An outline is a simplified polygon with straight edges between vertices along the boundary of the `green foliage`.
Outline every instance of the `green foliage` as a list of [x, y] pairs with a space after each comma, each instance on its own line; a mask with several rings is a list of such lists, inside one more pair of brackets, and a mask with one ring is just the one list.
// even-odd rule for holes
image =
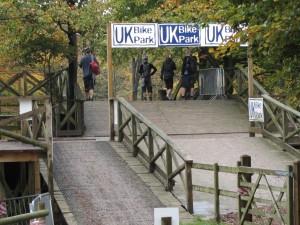
[[[0, 2], [0, 36], [2, 41], [0, 45], [0, 57], [9, 58], [20, 65], [39, 63], [45, 65], [51, 63], [61, 63], [62, 58], [69, 59], [77, 55], [77, 46], [70, 45], [71, 36], [77, 34], [79, 38], [78, 46], [79, 50], [87, 46], [94, 48], [101, 61], [105, 60], [106, 54], [106, 27], [109, 21], [122, 22], [194, 22], [203, 25], [212, 22], [221, 22], [228, 23], [238, 31], [235, 37], [245, 41], [251, 41], [253, 45], [253, 54], [255, 66], [259, 72], [259, 80], [263, 82], [267, 89], [277, 95], [287, 94], [289, 102], [295, 106], [299, 105], [298, 100], [300, 96], [299, 84], [300, 62], [300, 1], [296, 0], [204, 0], [115, 0], [108, 1], [90, 0], [58, 0], [54, 1], [48, 0], [5, 0]], [[166, 49], [130, 49], [124, 50], [118, 49], [113, 52], [114, 62], [118, 67], [129, 68], [131, 59], [146, 53], [159, 63], [163, 60]], [[221, 63], [224, 56], [229, 55], [237, 62], [246, 60], [246, 49], [233, 42], [230, 42], [225, 46], [210, 50]], [[171, 52], [180, 59], [184, 54], [181, 48], [171, 48]], [[247, 29], [240, 29], [240, 24], [246, 25]]]

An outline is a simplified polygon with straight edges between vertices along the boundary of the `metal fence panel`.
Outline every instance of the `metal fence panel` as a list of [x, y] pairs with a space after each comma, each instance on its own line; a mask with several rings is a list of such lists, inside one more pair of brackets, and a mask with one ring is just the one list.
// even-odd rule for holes
[[199, 94], [200, 96], [204, 95], [217, 96], [221, 96], [225, 95], [225, 84], [224, 69], [222, 68], [210, 68], [206, 69], [200, 69], [199, 72]]

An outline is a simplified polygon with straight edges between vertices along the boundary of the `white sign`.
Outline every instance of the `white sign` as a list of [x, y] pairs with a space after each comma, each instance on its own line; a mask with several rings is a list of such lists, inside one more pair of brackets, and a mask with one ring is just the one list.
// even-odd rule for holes
[[158, 30], [157, 25], [156, 23], [152, 23], [138, 24], [128, 23], [130, 24], [112, 24], [111, 30], [112, 32], [112, 48], [153, 48], [158, 47]]
[[[210, 47], [224, 45], [230, 40], [231, 40], [232, 36], [234, 36], [236, 32], [232, 27], [227, 24], [209, 24], [209, 25], [202, 29], [202, 41], [201, 45], [204, 46]], [[241, 44], [241, 46], [247, 46], [247, 44]], [[237, 39], [236, 42], [237, 42], [241, 41]]]
[[179, 209], [177, 208], [154, 208], [154, 225], [162, 225], [162, 218], [167, 217], [171, 217], [171, 224], [174, 225], [179, 225]]
[[264, 122], [264, 111], [263, 98], [249, 98], [248, 102], [249, 120], [250, 121]]
[[[19, 113], [20, 115], [25, 113], [33, 111], [32, 110], [32, 100], [27, 98], [19, 98]], [[28, 118], [26, 119], [28, 120], [32, 120], [32, 117]]]

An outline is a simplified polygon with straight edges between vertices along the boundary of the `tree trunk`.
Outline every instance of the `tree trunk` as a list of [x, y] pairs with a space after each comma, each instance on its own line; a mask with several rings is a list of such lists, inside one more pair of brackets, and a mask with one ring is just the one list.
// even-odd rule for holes
[[68, 34], [69, 44], [69, 46], [72, 52], [70, 57], [69, 58], [69, 66], [68, 70], [69, 74], [69, 80], [68, 82], [69, 86], [68, 105], [72, 107], [73, 104], [75, 99], [75, 86], [77, 82], [77, 65], [78, 67], [77, 58], [77, 37], [75, 32], [72, 32]]

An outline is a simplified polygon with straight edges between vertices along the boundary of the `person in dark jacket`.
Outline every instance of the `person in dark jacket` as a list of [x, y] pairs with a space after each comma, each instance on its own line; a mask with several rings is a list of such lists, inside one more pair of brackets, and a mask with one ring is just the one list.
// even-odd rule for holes
[[94, 85], [95, 83], [93, 74], [90, 67], [90, 63], [94, 60], [98, 63], [97, 59], [96, 58], [92, 52], [90, 48], [87, 48], [84, 50], [85, 54], [81, 59], [79, 65], [80, 69], [81, 67], [83, 71], [83, 77], [84, 85], [86, 96], [86, 100], [90, 100], [91, 101], [93, 100], [94, 90]]
[[192, 59], [193, 61], [191, 52], [188, 48], [186, 55], [183, 60], [181, 75], [182, 76], [181, 81], [181, 87], [179, 93], [180, 93], [180, 97], [183, 98], [187, 99], [187, 94], [191, 87], [191, 83], [193, 82], [192, 61]]
[[174, 72], [176, 69], [176, 65], [172, 58], [171, 54], [167, 56], [166, 59], [163, 64], [161, 70], [161, 79], [164, 80], [167, 91], [166, 97], [170, 100], [171, 100], [171, 95], [173, 87], [173, 82]]
[[152, 87], [151, 76], [155, 74], [157, 70], [157, 68], [152, 64], [148, 62], [148, 57], [144, 55], [143, 62], [140, 66], [139, 71], [140, 77], [141, 75], [142, 85], [142, 97], [141, 95], [142, 100], [147, 100], [146, 91], [147, 91], [148, 98], [151, 102], [152, 100]]

